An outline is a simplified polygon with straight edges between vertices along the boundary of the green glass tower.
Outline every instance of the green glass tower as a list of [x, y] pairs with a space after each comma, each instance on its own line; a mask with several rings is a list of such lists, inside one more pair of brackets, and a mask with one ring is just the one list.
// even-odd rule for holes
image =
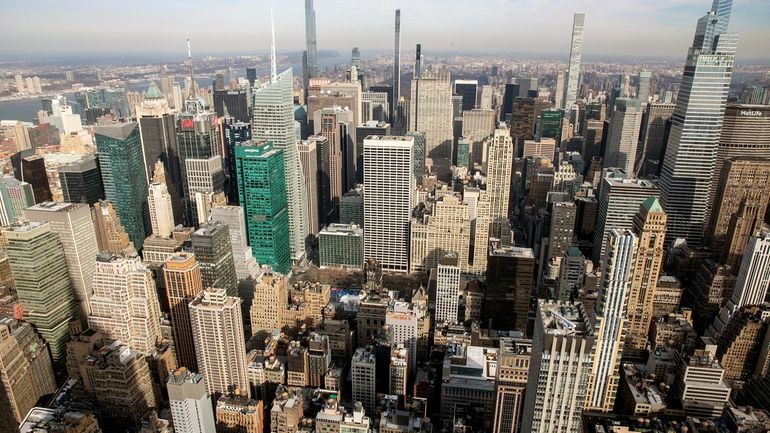
[[270, 265], [277, 272], [287, 274], [291, 267], [289, 224], [283, 150], [273, 146], [272, 142], [260, 142], [249, 140], [235, 147], [235, 160], [239, 202], [245, 213], [247, 236], [255, 258], [261, 264]]
[[11, 270], [15, 279], [17, 294], [23, 310], [23, 318], [34, 326], [50, 347], [54, 368], [59, 378], [65, 373], [66, 355], [65, 344], [69, 337], [69, 322], [77, 319], [77, 311], [63, 247], [58, 235], [52, 232], [49, 223], [27, 222], [22, 224], [10, 226], [2, 232], [7, 241], [7, 253]]
[[147, 202], [147, 189], [145, 168], [139, 129], [136, 122], [99, 126], [95, 127], [95, 136], [105, 194], [107, 199], [113, 203], [116, 212], [130, 239], [133, 243], [137, 250], [141, 250], [144, 240], [149, 232], [149, 212]]

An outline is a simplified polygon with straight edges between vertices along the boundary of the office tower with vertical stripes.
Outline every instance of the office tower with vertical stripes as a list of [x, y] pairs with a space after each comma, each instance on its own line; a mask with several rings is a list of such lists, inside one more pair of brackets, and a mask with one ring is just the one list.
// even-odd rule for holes
[[676, 107], [672, 119], [672, 124], [660, 179], [663, 206], [669, 215], [669, 229], [667, 233], [667, 244], [678, 238], [686, 238], [690, 245], [700, 245], [708, 217], [708, 208], [718, 147], [738, 40], [737, 34], [725, 33], [729, 22], [732, 0], [715, 0], [710, 11], [698, 21], [693, 44], [689, 49]]
[[190, 321], [189, 303], [203, 291], [201, 272], [200, 268], [193, 254], [179, 253], [169, 258], [165, 263], [163, 270], [164, 284], [168, 301], [174, 344], [178, 365], [198, 372], [198, 366], [195, 354], [195, 349]]
[[609, 134], [607, 140], [604, 163], [603, 167], [614, 167], [623, 169], [629, 175], [636, 173], [635, 164], [638, 140], [643, 113], [638, 99], [626, 98], [618, 98], [615, 102], [615, 109], [609, 124]]

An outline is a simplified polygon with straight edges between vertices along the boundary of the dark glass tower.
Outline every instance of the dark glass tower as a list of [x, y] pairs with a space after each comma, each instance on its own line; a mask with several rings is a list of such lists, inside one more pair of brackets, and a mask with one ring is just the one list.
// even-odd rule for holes
[[92, 205], [100, 200], [104, 200], [105, 196], [98, 159], [95, 155], [88, 155], [82, 159], [73, 163], [58, 168], [59, 178], [62, 190], [64, 202], [75, 203], [81, 203]]
[[235, 147], [251, 139], [251, 124], [247, 122], [241, 122], [232, 117], [225, 117], [223, 125], [224, 130], [225, 170], [226, 178], [225, 191], [231, 204], [238, 204], [238, 197], [237, 178], [235, 170]]

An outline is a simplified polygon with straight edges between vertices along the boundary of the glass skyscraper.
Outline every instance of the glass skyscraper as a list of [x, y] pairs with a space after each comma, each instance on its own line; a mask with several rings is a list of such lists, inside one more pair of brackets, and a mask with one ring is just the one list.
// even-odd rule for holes
[[147, 203], [147, 192], [146, 175], [139, 129], [136, 122], [98, 126], [94, 128], [95, 138], [106, 198], [113, 203], [117, 215], [137, 250], [141, 250], [144, 241], [149, 231], [149, 211]]
[[236, 168], [239, 201], [244, 210], [248, 240], [254, 256], [260, 264], [270, 265], [275, 271], [286, 274], [291, 268], [289, 217], [285, 179], [284, 151], [269, 142], [257, 142], [249, 141], [235, 148]]
[[686, 238], [691, 245], [700, 245], [707, 220], [707, 209], [714, 170], [737, 45], [737, 34], [725, 34], [729, 20], [731, 0], [715, 0], [711, 10], [698, 21], [693, 45], [689, 50], [679, 92], [677, 103], [672, 119], [672, 125], [661, 174], [662, 201], [669, 218], [667, 244], [678, 238]]

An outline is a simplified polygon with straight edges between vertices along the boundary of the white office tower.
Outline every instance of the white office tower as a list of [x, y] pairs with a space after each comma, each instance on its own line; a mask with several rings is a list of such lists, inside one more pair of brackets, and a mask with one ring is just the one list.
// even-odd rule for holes
[[185, 160], [187, 184], [187, 195], [193, 204], [192, 209], [195, 213], [193, 220], [194, 226], [199, 226], [205, 224], [208, 220], [213, 200], [214, 195], [223, 191], [224, 187], [224, 173], [222, 159], [218, 154], [211, 157], [198, 159], [192, 158]]
[[715, 318], [713, 323], [707, 331], [707, 335], [715, 341], [722, 333], [730, 320], [739, 308], [749, 305], [759, 305], [764, 303], [770, 284], [770, 233], [764, 233], [759, 236], [750, 238], [745, 249], [731, 299], [720, 310], [719, 315]]
[[622, 168], [627, 174], [632, 175], [635, 171], [635, 162], [637, 151], [637, 147], [643, 112], [639, 99], [619, 98], [615, 102], [615, 109], [611, 118], [603, 167], [611, 167]]
[[449, 71], [427, 71], [423, 69], [421, 75], [413, 79], [411, 86], [411, 97], [409, 105], [409, 122], [408, 131], [416, 131], [425, 133], [425, 162], [427, 167], [441, 175], [447, 173], [452, 162], [453, 122], [452, 87]]
[[289, 217], [290, 247], [292, 260], [301, 260], [305, 253], [305, 241], [309, 233], [308, 209], [305, 182], [299, 157], [298, 142], [294, 127], [293, 100], [293, 80], [291, 68], [282, 73], [272, 76], [270, 82], [264, 84], [259, 88], [255, 90], [254, 97], [252, 135], [255, 140], [262, 140], [271, 141], [274, 146], [283, 150], [285, 167], [285, 181], [287, 193], [287, 203]]
[[153, 352], [157, 343], [161, 341], [160, 309], [156, 286], [150, 270], [144, 266], [140, 257], [125, 258], [116, 256], [110, 253], [101, 253], [95, 259], [96, 265], [94, 277], [94, 291], [91, 302], [92, 312], [88, 319], [89, 328], [101, 333], [111, 340], [119, 340], [129, 345], [132, 349], [147, 355]]
[[169, 374], [167, 384], [171, 414], [175, 433], [207, 433], [216, 431], [215, 421], [211, 399], [207, 391], [203, 375], [198, 373], [194, 373], [183, 367]]
[[569, 65], [569, 69], [567, 75], [567, 84], [565, 88], [564, 106], [559, 107], [570, 110], [576, 101], [578, 92], [583, 44], [583, 36], [585, 20], [585, 13], [574, 13], [573, 24]]
[[172, 200], [165, 182], [153, 181], [148, 188], [148, 206], [152, 230], [153, 235], [165, 238], [169, 238], [173, 229], [175, 226], [172, 205]]
[[208, 392], [213, 395], [226, 395], [232, 393], [235, 388], [239, 388], [242, 396], [250, 397], [250, 390], [247, 373], [246, 355], [240, 298], [227, 296], [225, 289], [213, 288], [202, 292], [189, 304], [190, 320], [198, 368], [204, 376]]
[[408, 272], [409, 264], [410, 224], [413, 192], [416, 185], [412, 165], [414, 146], [414, 137], [398, 136], [369, 136], [364, 141], [364, 175], [366, 191], [364, 198], [364, 259], [374, 259], [380, 262], [384, 271], [399, 272]]
[[250, 277], [254, 278], [258, 275], [260, 270], [259, 265], [253, 256], [252, 249], [248, 244], [248, 239], [246, 233], [246, 227], [244, 213], [241, 206], [218, 206], [211, 209], [211, 220], [221, 222], [228, 226], [235, 267], [236, 275], [239, 280], [243, 280]]
[[718, 144], [720, 138], [738, 40], [737, 35], [724, 33], [728, 25], [732, 0], [715, 0], [711, 11], [698, 21], [693, 44], [689, 50], [673, 116], [671, 129], [662, 167], [660, 182], [663, 206], [668, 214], [667, 244], [678, 238], [686, 238], [690, 246], [699, 246], [708, 218], [708, 206], [712, 178], [719, 173], [714, 173]]
[[613, 229], [609, 235], [607, 252], [603, 261], [604, 265], [598, 301], [595, 310], [594, 326], [595, 334], [594, 359], [589, 398], [585, 409], [607, 413], [613, 411], [619, 383], [620, 362], [625, 338], [626, 310], [631, 280], [631, 271], [634, 263], [637, 238], [631, 230], [617, 230]]
[[458, 306], [460, 294], [461, 270], [458, 264], [458, 256], [454, 252], [446, 255], [440, 259], [436, 269], [436, 295], [435, 318], [435, 322], [452, 323], [458, 322]]
[[582, 303], [572, 303], [559, 301], [539, 300], [532, 346], [532, 354], [524, 405], [524, 411], [521, 432], [546, 433], [556, 432], [563, 433], [577, 433], [582, 431], [582, 413], [588, 389], [588, 380], [593, 364], [593, 348], [595, 341], [592, 328]]
[[31, 221], [44, 221], [49, 223], [52, 232], [56, 233], [61, 241], [67, 266], [80, 319], [84, 321], [91, 312], [90, 299], [93, 293], [93, 279], [95, 267], [95, 258], [98, 253], [98, 246], [96, 236], [89, 206], [81, 203], [64, 203], [44, 202], [24, 209], [24, 216]]

